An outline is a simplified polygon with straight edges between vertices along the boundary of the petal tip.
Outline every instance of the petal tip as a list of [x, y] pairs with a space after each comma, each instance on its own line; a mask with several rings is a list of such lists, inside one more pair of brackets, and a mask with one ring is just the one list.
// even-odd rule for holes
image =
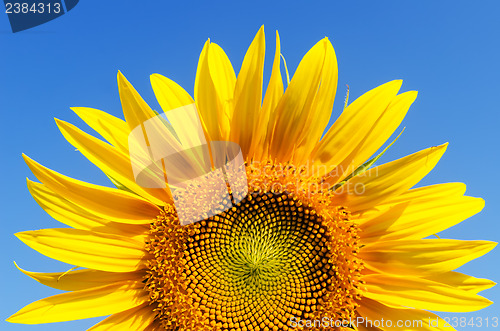
[[14, 233], [15, 238], [16, 237], [23, 242], [27, 239], [28, 239], [29, 235], [26, 234], [26, 232], [16, 232], [18, 233]]
[[117, 78], [119, 88], [123, 87], [130, 84], [126, 78], [121, 71], [118, 71]]
[[22, 156], [24, 160], [28, 165], [29, 167], [30, 163], [34, 162], [31, 158], [24, 153], [22, 153]]
[[416, 99], [418, 95], [418, 91], [414, 90], [410, 90], [412, 91], [408, 91], [405, 93], [409, 96], [408, 97], [412, 99], [412, 103]]

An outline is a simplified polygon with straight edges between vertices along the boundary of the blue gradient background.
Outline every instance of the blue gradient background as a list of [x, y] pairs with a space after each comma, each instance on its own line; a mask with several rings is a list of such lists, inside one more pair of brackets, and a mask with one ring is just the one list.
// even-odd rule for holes
[[[294, 71], [305, 52], [322, 37], [328, 36], [336, 49], [339, 65], [339, 85], [333, 117], [337, 117], [342, 108], [346, 83], [351, 87], [351, 101], [366, 91], [392, 79], [404, 78], [403, 90], [419, 90], [419, 96], [402, 125], [408, 128], [399, 140], [383, 158], [385, 162], [449, 140], [450, 145], [441, 162], [419, 185], [458, 181], [467, 183], [467, 195], [483, 197], [487, 202], [483, 212], [440, 234], [445, 238], [498, 240], [500, 205], [499, 181], [496, 166], [500, 163], [498, 142], [500, 75], [500, 32], [500, 1], [398, 1], [252, 2], [230, 1], [194, 2], [148, 1], [127, 1], [115, 2], [88, 0], [81, 2], [69, 13], [51, 22], [16, 34], [11, 33], [6, 13], [0, 13], [0, 105], [2, 125], [0, 132], [2, 156], [1, 169], [1, 284], [0, 317], [2, 321], [28, 303], [58, 292], [41, 285], [17, 271], [12, 262], [17, 261], [21, 267], [35, 271], [64, 271], [71, 267], [44, 257], [27, 247], [13, 236], [14, 232], [61, 226], [43, 211], [30, 196], [24, 178], [35, 179], [21, 158], [22, 151], [43, 164], [64, 174], [94, 183], [110, 185], [104, 175], [63, 139], [52, 118], [57, 117], [87, 128], [68, 107], [73, 106], [95, 107], [121, 117], [120, 103], [116, 83], [116, 73], [120, 69], [153, 107], [159, 109], [149, 83], [149, 74], [160, 73], [176, 81], [192, 94], [198, 56], [207, 37], [221, 45], [238, 71], [247, 47], [261, 24], [265, 24], [268, 46], [265, 75], [268, 80], [274, 49], [274, 30], [279, 29], [284, 54], [290, 71]], [[459, 271], [498, 281], [500, 248], [462, 267]], [[1, 330], [84, 330], [100, 320], [96, 319], [56, 324], [28, 326], [0, 322]], [[476, 313], [443, 315], [448, 316], [485, 317], [500, 316], [498, 303]], [[492, 301], [500, 301], [500, 287], [482, 293]]]

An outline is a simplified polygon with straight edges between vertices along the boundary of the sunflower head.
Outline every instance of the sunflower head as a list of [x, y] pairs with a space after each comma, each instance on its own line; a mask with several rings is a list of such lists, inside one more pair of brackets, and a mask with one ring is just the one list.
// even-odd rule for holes
[[[476, 311], [492, 303], [476, 293], [495, 285], [491, 281], [454, 272], [456, 268], [490, 251], [497, 244], [485, 241], [466, 241], [428, 238], [482, 210], [484, 200], [465, 196], [465, 186], [458, 182], [413, 188], [438, 162], [448, 144], [432, 147], [385, 164], [374, 166], [386, 149], [377, 154], [401, 123], [416, 95], [415, 91], [399, 93], [402, 81], [391, 81], [369, 91], [345, 107], [332, 126], [327, 129], [337, 86], [337, 61], [333, 47], [326, 37], [306, 53], [294, 74], [285, 89], [282, 78], [281, 47], [278, 33], [270, 81], [263, 94], [265, 39], [262, 27], [248, 48], [238, 76], [221, 47], [207, 40], [200, 54], [194, 88], [194, 98], [172, 80], [157, 74], [151, 76], [152, 87], [164, 113], [154, 112], [120, 72], [117, 82], [125, 120], [92, 108], [73, 108], [77, 115], [98, 132], [107, 143], [61, 120], [56, 121], [65, 138], [110, 178], [114, 188], [86, 183], [62, 175], [24, 157], [39, 182], [28, 181], [28, 187], [35, 200], [53, 217], [69, 227], [16, 233], [24, 243], [45, 255], [81, 268], [59, 273], [22, 272], [43, 284], [68, 292], [29, 304], [7, 320], [16, 323], [46, 323], [111, 315], [90, 330], [289, 330], [297, 327], [344, 330], [380, 330], [399, 320], [421, 321], [423, 327], [431, 317], [444, 326], [446, 322], [427, 310], [458, 312]], [[385, 327], [368, 323], [385, 319]]]

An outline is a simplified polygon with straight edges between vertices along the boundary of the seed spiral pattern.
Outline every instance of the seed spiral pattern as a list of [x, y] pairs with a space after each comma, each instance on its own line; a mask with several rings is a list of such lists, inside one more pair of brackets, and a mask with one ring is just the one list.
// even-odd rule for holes
[[256, 329], [284, 330], [290, 316], [304, 317], [306, 313], [315, 311], [318, 300], [325, 292], [330, 279], [335, 276], [328, 260], [329, 254], [326, 243], [328, 239], [325, 235], [326, 230], [313, 210], [285, 194], [274, 195], [267, 194], [253, 198], [249, 196], [236, 207], [218, 216], [211, 217], [194, 228], [196, 233], [187, 244], [188, 249], [186, 274], [190, 280], [188, 284], [188, 291], [192, 293], [193, 300], [203, 306], [201, 310], [208, 313], [211, 319], [222, 323], [222, 330], [244, 329], [250, 326]]
[[165, 330], [290, 330], [290, 318], [303, 319], [315, 319], [325, 317], [342, 320], [354, 317], [355, 313], [361, 266], [357, 258], [357, 228], [349, 219], [348, 213], [343, 207], [330, 208], [328, 214], [318, 213], [319, 208], [297, 195], [286, 192], [254, 192], [233, 207], [217, 215], [189, 225], [180, 226], [173, 210], [167, 210], [151, 225], [150, 236], [145, 248], [150, 256], [147, 263], [147, 274], [144, 281], [150, 294], [150, 300], [157, 314], [157, 319]]

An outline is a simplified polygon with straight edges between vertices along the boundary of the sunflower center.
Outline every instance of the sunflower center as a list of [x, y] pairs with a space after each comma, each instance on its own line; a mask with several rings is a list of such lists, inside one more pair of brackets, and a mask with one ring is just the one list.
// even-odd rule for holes
[[329, 213], [319, 213], [314, 204], [302, 198], [300, 194], [288, 192], [258, 192], [254, 191], [232, 208], [217, 215], [187, 226], [180, 226], [174, 215], [163, 214], [151, 227], [151, 240], [145, 245], [152, 256], [148, 264], [149, 270], [145, 281], [153, 304], [157, 305], [158, 317], [166, 329], [208, 329], [215, 327], [220, 330], [289, 330], [291, 319], [311, 319], [325, 316], [334, 319], [346, 319], [353, 316], [356, 306], [355, 302], [360, 266], [356, 258], [357, 250], [356, 228], [350, 221], [344, 208], [330, 208]]
[[[210, 319], [221, 321], [224, 327], [233, 328], [241, 322], [249, 322], [256, 327], [264, 322], [264, 326], [286, 324], [286, 318], [288, 314], [301, 316], [308, 311], [315, 310], [316, 299], [321, 297], [334, 277], [333, 269], [328, 261], [329, 253], [326, 244], [328, 240], [320, 219], [312, 210], [286, 194], [273, 195], [269, 193], [254, 197], [249, 196], [234, 208], [230, 210], [201, 222], [195, 228], [196, 235], [186, 244], [188, 249], [186, 274], [189, 279], [188, 287], [197, 303], [206, 302], [204, 309], [210, 315]], [[222, 304], [226, 305], [226, 311], [220, 317], [213, 310]], [[278, 306], [283, 308], [275, 315], [269, 312]]]

